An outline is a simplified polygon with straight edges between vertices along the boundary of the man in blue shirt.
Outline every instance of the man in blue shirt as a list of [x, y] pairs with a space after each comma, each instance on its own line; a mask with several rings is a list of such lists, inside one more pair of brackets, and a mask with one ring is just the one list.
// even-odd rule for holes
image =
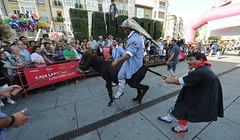
[[125, 50], [120, 46], [118, 45], [116, 40], [114, 38], [113, 43], [112, 56], [114, 61], [115, 61], [119, 59], [125, 54]]
[[114, 97], [116, 99], [118, 99], [123, 93], [123, 89], [125, 85], [126, 81], [126, 79], [131, 79], [133, 74], [135, 73], [142, 67], [143, 63], [143, 44], [141, 35], [139, 33], [138, 27], [136, 26], [137, 22], [132, 19], [126, 19], [122, 24], [122, 26], [121, 26], [123, 29], [125, 34], [128, 34], [128, 42], [126, 48], [126, 54], [119, 59], [111, 63], [114, 68], [119, 62], [124, 62], [118, 74], [119, 89], [117, 93]]
[[[180, 48], [177, 44], [177, 42], [174, 38], [172, 41], [173, 48], [172, 46], [171, 53], [170, 57], [166, 63], [168, 65], [167, 69], [171, 74], [172, 77], [175, 77], [176, 66], [177, 66], [179, 54], [180, 52]], [[173, 64], [172, 66], [169, 65], [170, 61], [173, 61], [170, 63], [174, 63]]]

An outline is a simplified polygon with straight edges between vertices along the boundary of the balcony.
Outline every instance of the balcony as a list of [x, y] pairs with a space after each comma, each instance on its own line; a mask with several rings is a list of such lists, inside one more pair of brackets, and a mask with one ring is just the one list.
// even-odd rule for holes
[[45, 5], [45, 0], [38, 0], [38, 5]]
[[80, 9], [82, 9], [82, 4], [78, 3], [75, 3], [75, 8]]
[[58, 17], [54, 18], [54, 21], [57, 22], [63, 22], [64, 20], [64, 18], [62, 17]]
[[55, 0], [53, 1], [53, 5], [57, 7], [61, 7], [62, 5], [63, 4], [59, 1]]
[[17, 0], [7, 0], [10, 2], [17, 2]]
[[46, 16], [41, 16], [40, 19], [44, 21], [48, 22], [48, 17]]

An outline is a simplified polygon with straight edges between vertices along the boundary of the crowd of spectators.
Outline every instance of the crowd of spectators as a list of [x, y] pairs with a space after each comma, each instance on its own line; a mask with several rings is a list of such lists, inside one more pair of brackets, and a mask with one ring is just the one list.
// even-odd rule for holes
[[[2, 37], [1, 40], [1, 47], [0, 56], [2, 62], [11, 66], [15, 67], [15, 69], [11, 69], [1, 68], [1, 71], [4, 73], [8, 80], [8, 85], [16, 84], [21, 85], [18, 76], [16, 72], [16, 68], [18, 68], [29, 65], [34, 65], [34, 67], [39, 67], [57, 63], [65, 61], [73, 61], [81, 59], [81, 53], [86, 52], [97, 55], [101, 58], [107, 61], [120, 59], [125, 53], [127, 41], [115, 38], [111, 35], [107, 37], [99, 36], [96, 41], [91, 35], [89, 38], [83, 38], [83, 40], [73, 40], [75, 39], [67, 40], [63, 39], [55, 40], [50, 40], [48, 34], [43, 34], [42, 38], [38, 41], [29, 40], [24, 36], [21, 35], [18, 40], [12, 41], [6, 38]], [[178, 40], [178, 45], [182, 53], [183, 59], [185, 59], [187, 55], [193, 52], [202, 52], [209, 56], [216, 53], [219, 59], [226, 50], [233, 50], [240, 49], [240, 44], [233, 41], [215, 41], [192, 43], [185, 43]], [[145, 62], [153, 63], [157, 61], [167, 61], [171, 54], [171, 50], [172, 46], [170, 42], [161, 38], [155, 40], [159, 44], [153, 44], [152, 42], [148, 41], [145, 42], [144, 55]], [[7, 101], [12, 104], [16, 103], [8, 97]], [[4, 105], [0, 99], [0, 106], [4, 106]], [[77, 84], [79, 81], [75, 79]]]

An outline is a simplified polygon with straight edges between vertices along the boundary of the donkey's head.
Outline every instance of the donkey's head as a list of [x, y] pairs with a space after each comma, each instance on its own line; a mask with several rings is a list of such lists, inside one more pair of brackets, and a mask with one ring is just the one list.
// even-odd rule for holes
[[87, 70], [91, 67], [91, 63], [92, 55], [89, 53], [81, 53], [82, 55], [82, 57], [80, 61], [79, 66], [83, 71]]

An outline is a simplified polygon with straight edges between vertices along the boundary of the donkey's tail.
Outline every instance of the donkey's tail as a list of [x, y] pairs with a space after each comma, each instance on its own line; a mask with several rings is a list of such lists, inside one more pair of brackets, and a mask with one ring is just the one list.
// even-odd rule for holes
[[151, 69], [148, 68], [146, 69], [154, 74], [159, 75], [157, 76], [162, 76], [162, 74], [156, 72], [151, 70]]

